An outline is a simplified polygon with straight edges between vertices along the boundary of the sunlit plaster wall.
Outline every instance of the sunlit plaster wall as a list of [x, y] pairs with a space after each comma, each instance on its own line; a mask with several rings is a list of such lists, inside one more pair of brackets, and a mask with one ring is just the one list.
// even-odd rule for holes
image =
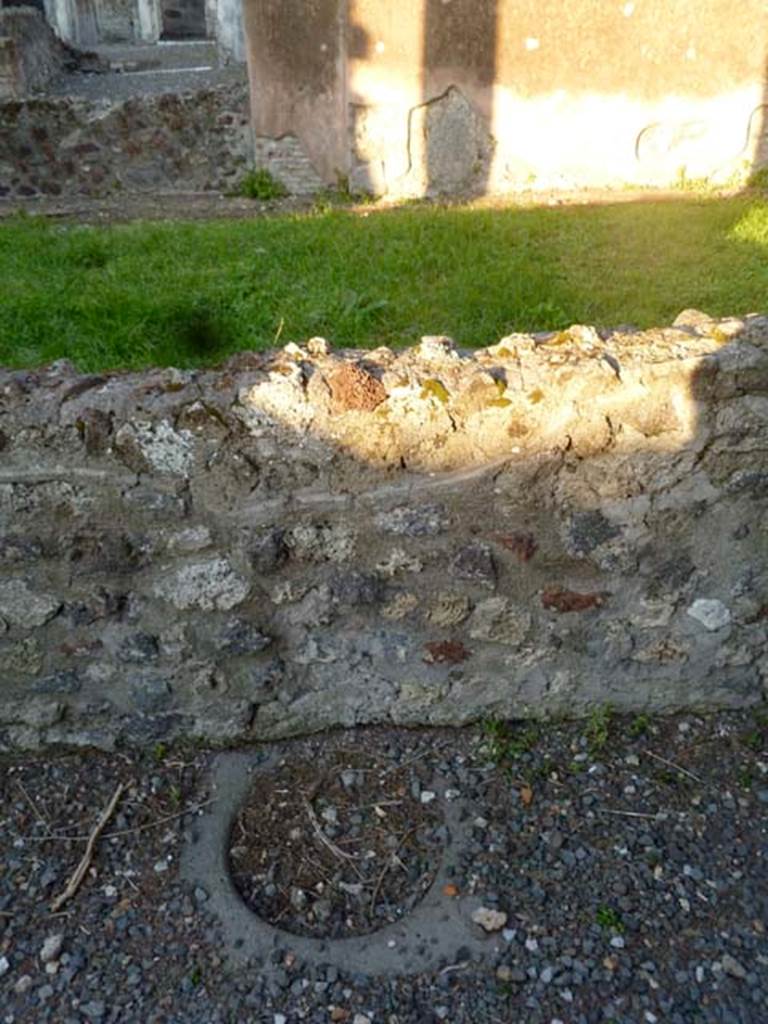
[[745, 0], [736, 8], [726, 0], [436, 0], [393, 4], [385, 0], [314, 0], [310, 3], [246, 0], [256, 135], [294, 138], [321, 178], [330, 181], [338, 174], [349, 174], [353, 184], [392, 194], [550, 186], [665, 184], [683, 177], [722, 180], [744, 172], [762, 157], [768, 14], [762, 0]]
[[[734, 5], [724, 0], [583, 0], [570, 4], [557, 0], [499, 0], [497, 14], [497, 63], [492, 102], [492, 131], [497, 143], [492, 179], [500, 185], [528, 180], [550, 184], [592, 182], [612, 184], [625, 182], [663, 184], [685, 178], [709, 177], [722, 180], [754, 163], [763, 126], [768, 26], [765, 3], [753, 0]], [[453, 0], [443, 8], [457, 12], [472, 5]]]

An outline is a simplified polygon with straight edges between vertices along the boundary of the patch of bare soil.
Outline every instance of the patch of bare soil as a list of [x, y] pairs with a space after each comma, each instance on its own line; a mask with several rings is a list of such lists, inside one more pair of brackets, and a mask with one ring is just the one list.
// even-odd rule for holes
[[337, 938], [370, 933], [402, 917], [421, 900], [434, 881], [446, 836], [426, 763], [428, 751], [393, 743], [369, 733], [364, 746], [353, 749], [347, 736], [329, 744], [327, 739], [303, 750], [300, 757], [282, 759], [276, 768], [259, 773], [230, 833], [230, 865], [234, 883], [247, 905], [265, 920], [295, 934]]
[[[213, 192], [123, 194], [102, 197], [75, 196], [71, 197], [36, 196], [23, 199], [0, 199], [0, 221], [14, 216], [25, 215], [84, 224], [107, 224], [140, 221], [199, 221], [223, 219], [241, 220], [308, 212], [314, 209], [336, 207], [367, 215], [372, 211], [389, 212], [402, 208], [402, 202], [382, 200], [355, 205], [343, 193], [336, 197], [331, 192], [316, 196], [289, 196], [280, 200], [261, 201]], [[568, 191], [531, 191], [510, 195], [497, 195], [480, 197], [460, 196], [421, 200], [422, 204], [450, 207], [470, 203], [479, 208], [502, 209], [511, 205], [525, 207], [622, 204], [634, 202], [700, 201], [701, 195], [674, 190], [651, 189], [584, 189]], [[712, 194], [721, 199], [735, 194], [740, 190], [724, 189]]]
[[179, 221], [229, 219], [237, 220], [308, 211], [315, 201], [312, 197], [289, 197], [279, 200], [264, 202], [212, 192], [195, 193], [123, 194], [99, 198], [87, 197], [33, 197], [22, 201], [17, 199], [0, 199], [0, 220], [20, 215], [85, 224], [106, 224], [140, 221]]

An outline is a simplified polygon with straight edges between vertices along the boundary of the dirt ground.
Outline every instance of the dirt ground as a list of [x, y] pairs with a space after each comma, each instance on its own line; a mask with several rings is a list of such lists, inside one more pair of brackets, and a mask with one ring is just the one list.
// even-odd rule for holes
[[[365, 213], [399, 209], [403, 204], [384, 200], [356, 205], [347, 198], [330, 193], [319, 196], [294, 196], [266, 202], [212, 192], [170, 193], [122, 194], [100, 198], [82, 197], [61, 198], [46, 196], [18, 199], [0, 199], [0, 221], [21, 215], [86, 224], [107, 224], [137, 221], [158, 221], [242, 219], [310, 212], [314, 209], [337, 207]], [[700, 200], [702, 196], [671, 190], [600, 190], [526, 192], [515, 195], [474, 198], [460, 197], [450, 200], [423, 200], [424, 204], [451, 206], [471, 202], [478, 207], [603, 205], [618, 203]], [[711, 194], [721, 198], [736, 194], [732, 189]]]

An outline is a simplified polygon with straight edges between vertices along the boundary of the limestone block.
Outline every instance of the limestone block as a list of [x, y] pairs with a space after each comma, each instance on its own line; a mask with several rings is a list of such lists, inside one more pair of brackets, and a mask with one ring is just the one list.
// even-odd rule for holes
[[181, 611], [196, 608], [204, 610], [230, 610], [243, 602], [249, 594], [250, 584], [234, 570], [228, 560], [221, 558], [214, 558], [206, 561], [188, 564], [171, 570], [154, 584], [154, 594], [168, 601]]

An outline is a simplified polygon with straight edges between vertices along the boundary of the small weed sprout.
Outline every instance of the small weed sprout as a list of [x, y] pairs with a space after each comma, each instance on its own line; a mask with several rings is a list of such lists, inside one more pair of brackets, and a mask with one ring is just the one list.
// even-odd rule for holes
[[241, 181], [238, 187], [238, 194], [245, 198], [264, 201], [274, 200], [284, 198], [288, 193], [284, 185], [266, 168], [256, 168], [248, 171]]
[[648, 716], [644, 714], [641, 714], [634, 718], [629, 727], [629, 736], [636, 739], [644, 735], [649, 731], [650, 725], [650, 720]]
[[741, 736], [741, 742], [749, 749], [755, 753], [760, 753], [764, 748], [768, 747], [768, 713], [757, 711], [753, 717], [753, 728]]
[[489, 718], [483, 724], [484, 742], [483, 746], [486, 754], [497, 767], [511, 770], [514, 762], [524, 754], [531, 753], [539, 741], [540, 737], [539, 727], [535, 724], [530, 724], [519, 731], [514, 731], [509, 724], [497, 718]]
[[620, 914], [612, 907], [606, 905], [602, 905], [597, 908], [595, 916], [596, 922], [601, 928], [619, 933], [623, 932], [624, 926]]
[[611, 706], [606, 704], [594, 710], [587, 725], [586, 734], [590, 755], [595, 756], [603, 751], [609, 739], [610, 727], [613, 712]]

